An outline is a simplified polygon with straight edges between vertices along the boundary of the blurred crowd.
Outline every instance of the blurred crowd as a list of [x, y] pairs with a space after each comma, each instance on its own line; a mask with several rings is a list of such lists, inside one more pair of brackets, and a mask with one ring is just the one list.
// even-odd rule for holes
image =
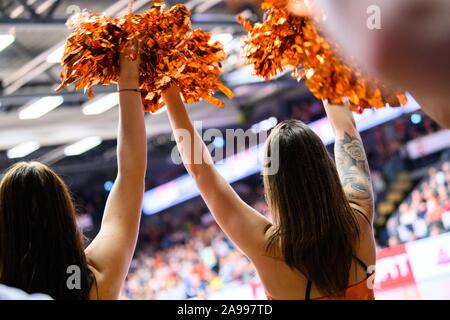
[[446, 161], [441, 165], [429, 168], [428, 175], [411, 194], [411, 197], [404, 201], [399, 207], [398, 212], [391, 217], [387, 223], [387, 231], [389, 235], [389, 245], [392, 246], [401, 243], [436, 235], [450, 230], [450, 162]]

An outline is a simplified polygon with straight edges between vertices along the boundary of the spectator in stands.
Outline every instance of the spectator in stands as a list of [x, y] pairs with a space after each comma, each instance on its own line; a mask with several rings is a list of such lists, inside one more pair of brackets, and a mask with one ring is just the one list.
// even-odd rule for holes
[[412, 226], [412, 224], [416, 221], [417, 217], [417, 216], [416, 212], [412, 209], [410, 209], [407, 203], [404, 203], [400, 205], [399, 212], [400, 214], [399, 219], [401, 224], [407, 226]]
[[399, 245], [400, 243], [400, 238], [399, 240], [398, 236], [394, 235], [390, 237], [389, 238], [388, 243], [389, 247], [393, 247]]
[[76, 224], [75, 207], [67, 187], [60, 177], [45, 165], [36, 162], [16, 164], [6, 172], [0, 183], [0, 283], [24, 290], [28, 293], [45, 293], [56, 299], [114, 299], [118, 297], [125, 278], [135, 249], [141, 212], [147, 154], [146, 132], [141, 97], [139, 91], [139, 61], [132, 62], [121, 56], [119, 85], [120, 97], [120, 113], [118, 141], [118, 175], [105, 208], [102, 227], [98, 235], [86, 250], [84, 246], [84, 240]]
[[442, 171], [444, 175], [445, 180], [448, 186], [449, 184], [450, 186], [450, 162], [447, 161], [443, 163], [442, 167]]
[[431, 223], [429, 227], [431, 237], [436, 236], [443, 233], [445, 231], [441, 221], [438, 221]]
[[427, 205], [425, 201], [420, 201], [414, 208], [417, 212], [417, 217], [421, 219], [425, 219], [427, 212]]
[[372, 171], [372, 178], [375, 194], [382, 194], [386, 189], [386, 183], [380, 171]]
[[445, 185], [441, 185], [438, 190], [438, 197], [440, 202], [439, 205], [444, 209], [442, 210], [446, 211], [450, 210], [450, 200], [448, 188], [445, 187]]
[[434, 190], [431, 196], [427, 201], [427, 211], [426, 220], [428, 224], [437, 223], [435, 222], [440, 222], [442, 218], [443, 210], [442, 206], [440, 204], [439, 198], [439, 194], [435, 191]]

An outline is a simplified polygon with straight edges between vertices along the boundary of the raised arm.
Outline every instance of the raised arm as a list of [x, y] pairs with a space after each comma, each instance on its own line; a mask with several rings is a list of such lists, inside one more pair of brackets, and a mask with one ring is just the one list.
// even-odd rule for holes
[[361, 137], [357, 129], [352, 113], [348, 107], [331, 105], [325, 102], [324, 105], [335, 134], [335, 157], [338, 173], [345, 193], [352, 207], [364, 214], [372, 223], [373, 219], [374, 204], [372, 185], [368, 163]]
[[118, 86], [119, 90], [128, 90], [120, 92], [119, 123], [117, 145], [118, 167], [118, 174], [106, 204], [100, 232], [86, 250], [88, 262], [95, 274], [98, 286], [98, 296], [95, 287], [92, 291], [91, 297], [101, 299], [117, 299], [126, 276], [135, 249], [140, 221], [147, 157], [147, 143], [143, 109], [140, 92], [130, 90], [139, 90], [139, 61], [133, 62], [121, 57], [121, 62], [120, 80]]
[[228, 183], [219, 173], [214, 166], [212, 158], [205, 144], [193, 125], [183, 104], [178, 88], [174, 86], [164, 93], [163, 97], [168, 107], [169, 117], [176, 141], [186, 169], [195, 181], [203, 198], [218, 224], [231, 240], [247, 255], [252, 259], [256, 259], [263, 254], [265, 247], [265, 232], [271, 224], [265, 217], [246, 204], [236, 193]]

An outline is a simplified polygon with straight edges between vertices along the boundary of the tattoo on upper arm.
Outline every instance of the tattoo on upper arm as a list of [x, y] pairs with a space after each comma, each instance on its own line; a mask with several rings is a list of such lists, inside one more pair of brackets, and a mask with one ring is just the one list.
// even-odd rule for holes
[[343, 139], [337, 139], [335, 146], [335, 155], [338, 173], [343, 187], [349, 201], [362, 202], [366, 202], [372, 206], [372, 198], [373, 200], [370, 172], [366, 156], [362, 142], [359, 137], [353, 136], [345, 132]]

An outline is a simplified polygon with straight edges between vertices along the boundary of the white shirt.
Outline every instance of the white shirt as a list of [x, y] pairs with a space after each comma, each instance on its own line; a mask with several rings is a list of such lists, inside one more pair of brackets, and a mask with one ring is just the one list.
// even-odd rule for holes
[[52, 298], [47, 295], [43, 294], [28, 294], [23, 291], [19, 289], [8, 287], [0, 284], [0, 300], [52, 300]]

